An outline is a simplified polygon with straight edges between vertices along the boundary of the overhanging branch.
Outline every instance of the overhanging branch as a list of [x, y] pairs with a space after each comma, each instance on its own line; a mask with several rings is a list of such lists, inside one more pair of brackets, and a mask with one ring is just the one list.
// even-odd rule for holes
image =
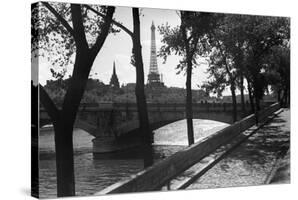
[[84, 49], [84, 50], [88, 49], [88, 43], [86, 38], [85, 29], [83, 23], [83, 18], [81, 9], [81, 5], [77, 4], [71, 4], [71, 8], [72, 20], [74, 32], [74, 38], [76, 43], [76, 47], [79, 49]]
[[42, 104], [45, 108], [47, 112], [51, 119], [52, 119], [53, 123], [55, 123], [59, 120], [60, 116], [59, 111], [47, 93], [44, 88], [40, 83], [39, 85], [39, 92], [40, 100]]
[[70, 32], [71, 35], [74, 36], [74, 32], [72, 28], [69, 24], [55, 9], [47, 2], [42, 2], [43, 5], [57, 18], [66, 29], [69, 33]]
[[107, 13], [105, 17], [104, 18], [104, 23], [102, 27], [100, 35], [98, 36], [96, 41], [92, 48], [91, 47], [91, 51], [94, 57], [95, 56], [96, 56], [99, 51], [102, 47], [107, 36], [109, 32], [110, 26], [112, 22], [112, 18], [115, 10], [115, 7], [109, 6], [107, 10]]
[[[133, 34], [130, 30], [120, 23], [112, 19], [112, 23], [120, 28], [132, 37], [133, 37]], [[84, 7], [85, 7], [93, 12], [98, 15], [104, 18], [105, 16], [105, 15], [99, 12], [90, 6], [88, 5], [84, 5]]]

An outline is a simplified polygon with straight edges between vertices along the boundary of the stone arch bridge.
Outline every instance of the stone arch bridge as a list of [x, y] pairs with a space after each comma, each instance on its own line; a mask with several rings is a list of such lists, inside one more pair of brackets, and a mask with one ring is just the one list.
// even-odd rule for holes
[[[129, 133], [138, 129], [138, 118], [137, 105], [134, 103], [104, 103], [100, 104], [82, 104], [80, 107], [75, 124], [75, 128], [79, 128], [84, 130], [95, 137], [122, 137]], [[170, 123], [186, 118], [185, 109], [185, 104], [163, 103], [148, 103], [148, 112], [151, 130], [156, 129]], [[232, 104], [226, 103], [193, 103], [193, 119], [208, 119], [231, 124], [233, 123]], [[51, 123], [51, 120], [43, 107], [40, 107], [40, 127]], [[240, 120], [241, 114], [241, 105], [237, 103], [237, 109], [238, 111], [237, 115]], [[250, 109], [249, 105], [246, 103], [246, 110]]]
[[[77, 116], [75, 124], [75, 128], [79, 128], [87, 132], [95, 137], [92, 141], [93, 143], [93, 153], [104, 153], [117, 151], [134, 147], [141, 144], [141, 135], [139, 131], [139, 125], [137, 107], [136, 103], [102, 103], [100, 104], [81, 104]], [[148, 103], [148, 113], [151, 130], [154, 130], [173, 122], [186, 118], [185, 108], [185, 104], [181, 103]], [[193, 103], [193, 119], [204, 119], [213, 120], [230, 124], [233, 124], [233, 109], [231, 103]], [[45, 109], [41, 106], [40, 111], [40, 127], [52, 123]], [[241, 117], [241, 104], [237, 104], [237, 113], [238, 121]], [[246, 111], [250, 111], [250, 104], [245, 104]], [[246, 115], [251, 114], [247, 112]]]

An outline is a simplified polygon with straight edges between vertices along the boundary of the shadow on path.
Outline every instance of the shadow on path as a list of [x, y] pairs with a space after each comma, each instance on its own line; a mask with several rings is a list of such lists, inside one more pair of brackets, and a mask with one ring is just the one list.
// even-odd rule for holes
[[[239, 186], [244, 186], [264, 184], [275, 167], [278, 160], [286, 155], [290, 146], [290, 109], [285, 109], [281, 113], [270, 122], [266, 124], [237, 148], [200, 178], [187, 188], [191, 189], [224, 187]], [[289, 179], [282, 182], [284, 183], [289, 183]]]

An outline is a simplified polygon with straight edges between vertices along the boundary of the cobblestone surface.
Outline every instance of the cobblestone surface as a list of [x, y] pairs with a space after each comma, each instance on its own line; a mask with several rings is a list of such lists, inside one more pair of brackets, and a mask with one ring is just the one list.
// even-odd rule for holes
[[[282, 172], [280, 177], [275, 178], [280, 181], [273, 180], [274, 183], [290, 183], [289, 158], [289, 152], [286, 154], [289, 148], [290, 142], [290, 109], [285, 109], [280, 114], [250, 137], [230, 154], [222, 160], [187, 188], [188, 189], [218, 188], [221, 187], [247, 186], [264, 184], [274, 169], [276, 164], [281, 165]], [[280, 155], [287, 155], [282, 160], [282, 162], [278, 162]]]

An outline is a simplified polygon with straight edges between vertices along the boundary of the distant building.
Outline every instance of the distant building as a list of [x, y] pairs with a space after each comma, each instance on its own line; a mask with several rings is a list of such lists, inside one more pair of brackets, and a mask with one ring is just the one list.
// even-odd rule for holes
[[109, 85], [114, 88], [119, 89], [120, 87], [119, 81], [116, 73], [115, 64], [115, 60], [113, 63], [113, 73], [111, 77]]
[[134, 92], [135, 91], [136, 83], [127, 83], [127, 84], [122, 86], [121, 89], [125, 92]]
[[150, 61], [149, 72], [148, 76], [147, 87], [152, 88], [154, 88], [163, 87], [164, 85], [162, 81], [162, 76], [163, 75], [159, 74], [157, 63], [156, 45], [155, 36], [155, 26], [152, 20], [151, 31], [151, 42]]

